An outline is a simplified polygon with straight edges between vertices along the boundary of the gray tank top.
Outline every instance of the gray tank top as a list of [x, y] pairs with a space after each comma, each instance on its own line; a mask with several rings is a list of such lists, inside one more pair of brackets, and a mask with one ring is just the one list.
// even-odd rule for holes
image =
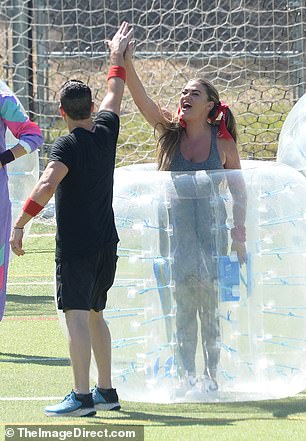
[[206, 161], [200, 162], [193, 162], [188, 160], [183, 157], [180, 150], [180, 146], [177, 146], [172, 162], [170, 166], [170, 171], [186, 171], [209, 170], [216, 170], [224, 168], [218, 152], [217, 143], [217, 128], [211, 124], [211, 141], [210, 152], [208, 157]]

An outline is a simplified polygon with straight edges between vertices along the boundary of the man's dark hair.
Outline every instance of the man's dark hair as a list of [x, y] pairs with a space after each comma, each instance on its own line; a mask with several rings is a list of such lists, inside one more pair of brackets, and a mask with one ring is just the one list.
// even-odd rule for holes
[[92, 96], [90, 88], [86, 84], [79, 80], [71, 79], [62, 86], [60, 90], [60, 102], [63, 109], [72, 120], [78, 120], [85, 119], [89, 118], [91, 114]]

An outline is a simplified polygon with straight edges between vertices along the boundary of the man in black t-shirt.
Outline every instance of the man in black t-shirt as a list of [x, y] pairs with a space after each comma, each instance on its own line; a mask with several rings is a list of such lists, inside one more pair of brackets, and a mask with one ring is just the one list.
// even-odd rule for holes
[[[93, 123], [91, 121], [88, 128], [78, 126], [72, 130], [70, 134], [59, 138], [53, 144], [48, 162], [59, 161], [67, 167], [69, 172], [59, 184], [55, 193], [57, 229], [56, 244], [56, 260], [64, 261], [95, 254], [106, 244], [119, 242], [115, 227], [112, 206], [113, 184], [113, 174], [115, 163], [116, 144], [119, 130], [119, 119], [118, 114], [100, 109]], [[74, 81], [69, 81], [61, 90], [61, 94], [77, 94], [82, 90], [90, 89], [81, 83]]]
[[[111, 41], [108, 41], [111, 65], [108, 76], [108, 91], [93, 122], [91, 117], [93, 106], [90, 88], [79, 80], [70, 80], [63, 85], [60, 92], [60, 112], [68, 127], [70, 134], [58, 138], [53, 144], [48, 164], [42, 176], [26, 202], [12, 232], [11, 245], [13, 252], [18, 255], [23, 255], [22, 242], [24, 225], [44, 207], [55, 192], [57, 229], [56, 236], [56, 283], [58, 308], [64, 311], [68, 332], [69, 348], [74, 377], [74, 388], [61, 403], [46, 407], [45, 412], [47, 416], [95, 416], [96, 409], [109, 410], [120, 410], [120, 405], [116, 390], [112, 388], [111, 377], [111, 339], [108, 327], [103, 317], [108, 291], [114, 282], [117, 258], [117, 245], [118, 239], [112, 206], [116, 146], [119, 130], [119, 116], [124, 87], [125, 75], [123, 55], [131, 37], [132, 30], [128, 30], [128, 24], [124, 22]], [[89, 376], [91, 349], [94, 353], [98, 371], [97, 385], [90, 391]]]

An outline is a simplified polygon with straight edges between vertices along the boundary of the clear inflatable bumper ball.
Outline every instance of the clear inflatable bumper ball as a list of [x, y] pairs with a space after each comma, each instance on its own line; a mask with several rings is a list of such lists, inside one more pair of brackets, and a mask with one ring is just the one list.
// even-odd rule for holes
[[277, 161], [288, 165], [300, 171], [306, 176], [306, 141], [305, 137], [306, 129], [306, 94], [304, 94], [293, 107], [289, 113], [284, 123], [280, 133], [277, 155]]
[[[155, 171], [152, 165], [131, 166], [117, 169], [115, 174], [114, 207], [116, 222], [120, 237], [118, 268], [115, 283], [109, 294], [105, 317], [109, 324], [113, 341], [113, 381], [124, 400], [166, 403], [175, 402], [216, 402], [270, 399], [293, 395], [306, 388], [306, 181], [300, 173], [282, 164], [251, 161], [243, 163], [243, 170], [175, 173]], [[246, 262], [241, 265], [236, 252], [231, 252], [232, 242], [230, 231], [246, 211]], [[94, 360], [91, 369], [92, 376], [96, 377], [96, 366]]]

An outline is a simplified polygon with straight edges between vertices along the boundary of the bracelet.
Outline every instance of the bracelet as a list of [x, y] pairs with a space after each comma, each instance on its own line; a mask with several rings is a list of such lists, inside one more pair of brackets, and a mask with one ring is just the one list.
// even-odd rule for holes
[[240, 225], [232, 228], [231, 229], [231, 236], [232, 240], [239, 242], [245, 242], [246, 240], [246, 229], [244, 225]]
[[107, 80], [108, 80], [113, 77], [117, 77], [122, 79], [125, 83], [126, 79], [126, 70], [124, 66], [111, 66], [108, 73]]
[[33, 200], [29, 198], [28, 198], [25, 203], [22, 209], [23, 209], [23, 211], [33, 217], [35, 217], [44, 207], [38, 203]]
[[24, 230], [24, 227], [18, 227], [14, 226], [13, 229], [20, 230]]
[[3, 166], [4, 166], [9, 163], [15, 160], [15, 158], [13, 152], [9, 149], [7, 150], [6, 150], [0, 154], [0, 161], [2, 165]]

